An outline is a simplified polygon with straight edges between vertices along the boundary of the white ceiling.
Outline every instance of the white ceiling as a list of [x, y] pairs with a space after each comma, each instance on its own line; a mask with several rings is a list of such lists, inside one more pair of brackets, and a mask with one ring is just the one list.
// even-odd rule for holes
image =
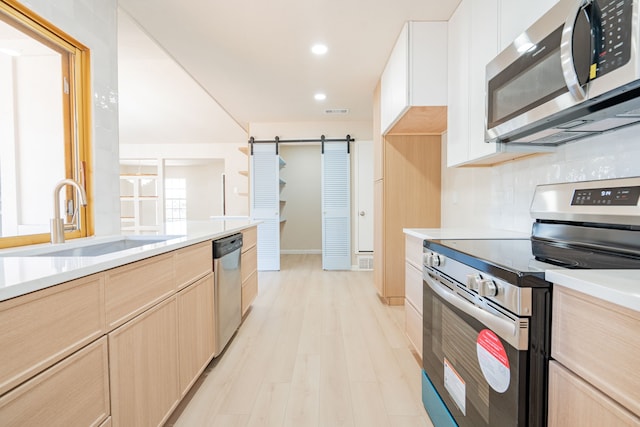
[[[119, 5], [137, 27], [157, 44], [154, 56], [160, 51], [180, 64], [176, 68], [193, 79], [190, 85], [214, 100], [242, 127], [249, 132], [249, 123], [341, 120], [358, 121], [372, 119], [372, 93], [403, 24], [409, 20], [448, 20], [460, 0], [212, 0], [119, 0]], [[129, 49], [139, 61], [145, 59], [145, 51], [150, 46], [138, 37], [131, 37]], [[309, 48], [318, 41], [327, 44], [330, 52], [321, 57], [312, 55]], [[330, 108], [347, 108], [351, 112], [345, 116], [325, 115], [324, 110]], [[120, 83], [121, 106], [132, 86]], [[320, 91], [328, 94], [325, 101], [314, 101], [313, 94]], [[149, 63], [145, 71], [147, 75], [163, 71]], [[120, 52], [119, 61], [124, 61]], [[137, 78], [144, 79], [144, 73]]]

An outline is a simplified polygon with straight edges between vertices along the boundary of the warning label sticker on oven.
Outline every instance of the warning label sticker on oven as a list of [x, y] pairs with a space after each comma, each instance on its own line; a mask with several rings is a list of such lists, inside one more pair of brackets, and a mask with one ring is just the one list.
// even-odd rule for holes
[[444, 385], [451, 397], [464, 415], [466, 415], [466, 385], [464, 381], [452, 366], [448, 360], [444, 357]]
[[490, 330], [484, 329], [478, 334], [477, 341], [477, 354], [479, 365], [484, 376], [491, 388], [500, 393], [504, 393], [508, 388], [510, 381], [510, 367], [508, 357], [504, 348], [498, 336]]

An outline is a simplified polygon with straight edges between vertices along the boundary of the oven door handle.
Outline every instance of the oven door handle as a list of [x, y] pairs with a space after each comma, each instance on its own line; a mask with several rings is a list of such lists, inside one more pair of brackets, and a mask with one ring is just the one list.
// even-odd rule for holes
[[520, 330], [517, 322], [498, 317], [470, 303], [452, 292], [430, 276], [425, 273], [424, 278], [431, 290], [448, 303], [480, 322], [518, 350], [526, 350], [528, 347], [526, 336], [523, 344]]

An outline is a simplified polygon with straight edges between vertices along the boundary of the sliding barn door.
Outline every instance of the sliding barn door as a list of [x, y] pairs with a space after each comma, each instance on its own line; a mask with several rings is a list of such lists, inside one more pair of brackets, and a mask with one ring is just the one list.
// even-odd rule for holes
[[322, 157], [322, 238], [323, 270], [351, 270], [351, 240], [350, 211], [350, 166], [349, 145], [345, 142], [325, 142]]
[[251, 157], [251, 193], [250, 198], [252, 219], [263, 221], [258, 225], [257, 246], [258, 270], [280, 270], [280, 232], [279, 227], [280, 223], [279, 206], [279, 157], [276, 153], [276, 144], [261, 143], [253, 145], [253, 153]]

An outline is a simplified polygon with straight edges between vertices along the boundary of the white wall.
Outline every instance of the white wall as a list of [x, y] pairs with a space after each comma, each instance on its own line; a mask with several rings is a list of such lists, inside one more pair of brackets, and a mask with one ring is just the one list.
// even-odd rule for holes
[[92, 167], [94, 182], [94, 199], [90, 201], [94, 207], [95, 233], [99, 235], [119, 233], [119, 167], [118, 144], [118, 102], [116, 9], [118, 0], [70, 0], [62, 1], [40, 0], [31, 0], [23, 2], [26, 6], [88, 47], [91, 52], [91, 91], [93, 104], [92, 127]]
[[[489, 168], [445, 168], [446, 160], [443, 156], [442, 191], [442, 227], [487, 227], [526, 232], [530, 232], [532, 221], [529, 214], [530, 205], [536, 185], [540, 184], [640, 176], [640, 147], [637, 136], [640, 132], [640, 127], [636, 126], [560, 146], [554, 154], [536, 156], [509, 162]], [[446, 136], [442, 143], [446, 144]]]
[[208, 220], [211, 215], [222, 215], [222, 202], [221, 175], [224, 171], [224, 160], [220, 159], [207, 161], [203, 164], [198, 164], [186, 166], [165, 166], [165, 178], [182, 178], [186, 180], [187, 198], [187, 220], [197, 221], [204, 220]]
[[319, 139], [323, 134], [327, 138], [345, 138], [347, 134], [357, 140], [372, 140], [373, 126], [371, 121], [330, 121], [325, 122], [269, 123], [251, 123], [249, 127], [249, 136], [259, 140], [263, 139], [267, 140], [275, 138], [277, 136], [281, 139]]
[[286, 165], [281, 171], [279, 176], [287, 182], [281, 193], [282, 200], [287, 200], [281, 215], [287, 220], [282, 229], [280, 247], [282, 253], [322, 253], [321, 174], [321, 148], [319, 144], [292, 145], [284, 144], [280, 146], [280, 156], [286, 161]]

